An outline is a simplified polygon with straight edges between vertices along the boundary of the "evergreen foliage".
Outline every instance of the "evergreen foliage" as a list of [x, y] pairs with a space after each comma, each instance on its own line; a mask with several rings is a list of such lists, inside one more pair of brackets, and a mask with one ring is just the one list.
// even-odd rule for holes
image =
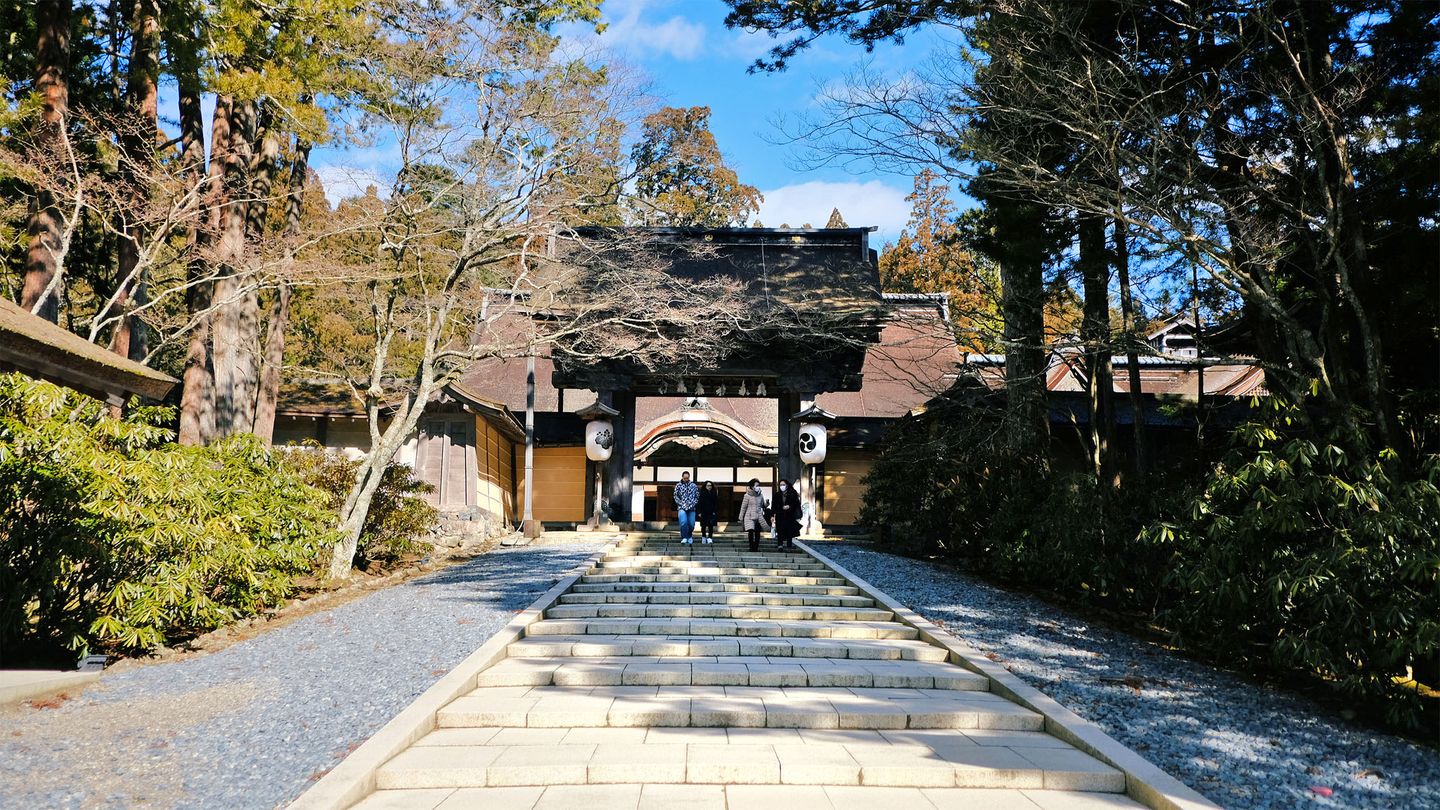
[[240, 435], [203, 448], [175, 445], [169, 408], [136, 408], [123, 420], [110, 418], [102, 404], [54, 385], [12, 374], [0, 376], [0, 646], [6, 663], [65, 663], [88, 651], [133, 652], [157, 648], [277, 606], [296, 589], [297, 579], [314, 571], [318, 554], [332, 542], [333, 515], [324, 506], [324, 496], [271, 455], [254, 436]]
[[[367, 571], [374, 566], [389, 567], [426, 547], [420, 541], [435, 524], [438, 516], [437, 510], [420, 496], [433, 491], [434, 487], [415, 478], [411, 466], [393, 461], [385, 470], [365, 519], [356, 553], [356, 566]], [[328, 451], [312, 440], [302, 447], [282, 449], [287, 465], [301, 476], [305, 482], [326, 494], [329, 507], [338, 512], [355, 480], [360, 463], [337, 452]]]
[[1235, 433], [1234, 448], [1211, 470], [1161, 469], [1114, 487], [1102, 486], [1087, 472], [1048, 468], [1045, 459], [1011, 449], [1002, 441], [1004, 412], [982, 398], [954, 399], [902, 423], [887, 437], [882, 456], [868, 477], [863, 522], [882, 528], [893, 547], [912, 554], [957, 560], [976, 572], [1112, 609], [1169, 632], [1185, 648], [1256, 671], [1322, 680], [1352, 699], [1383, 707], [1384, 717], [1394, 725], [1414, 727], [1440, 708], [1419, 699], [1414, 680], [1435, 688], [1440, 640], [1440, 460], [1430, 455], [1408, 463], [1392, 449], [1366, 454], [1355, 435], [1313, 439], [1300, 408], [1273, 401]]
[[637, 215], [645, 225], [714, 227], [743, 226], [758, 209], [763, 198], [758, 189], [740, 182], [735, 171], [726, 164], [709, 126], [710, 107], [675, 108], [666, 107], [647, 117], [643, 122], [642, 135], [631, 152], [636, 174]]
[[1141, 540], [1167, 551], [1172, 561], [1163, 623], [1177, 631], [1186, 645], [1222, 659], [1254, 667], [1320, 674], [1352, 698], [1386, 700], [1388, 721], [1415, 726], [1420, 716], [1416, 692], [1397, 679], [1412, 673], [1435, 688], [1434, 671], [1440, 647], [1440, 457], [1428, 456], [1410, 469], [1392, 448], [1376, 453], [1354, 452], [1357, 437], [1337, 434], [1318, 440], [1302, 429], [1299, 408], [1272, 401], [1266, 418], [1241, 426], [1233, 452], [1213, 470], [1202, 491], [1183, 504], [1174, 519], [1149, 526]]

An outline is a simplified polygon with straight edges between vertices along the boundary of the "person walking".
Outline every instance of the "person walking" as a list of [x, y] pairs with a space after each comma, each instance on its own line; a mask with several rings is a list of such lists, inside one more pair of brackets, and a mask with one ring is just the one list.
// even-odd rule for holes
[[681, 480], [674, 489], [674, 502], [677, 508], [681, 539], [680, 543], [688, 545], [693, 544], [693, 535], [696, 519], [696, 510], [699, 497], [698, 487], [690, 479], [690, 474], [686, 472], [681, 475]]
[[794, 540], [800, 534], [801, 520], [801, 505], [797, 488], [793, 482], [788, 482], [782, 479], [779, 483], [774, 505], [777, 549], [795, 550]]
[[700, 487], [697, 505], [697, 520], [701, 529], [702, 544], [712, 544], [718, 520], [718, 495], [713, 482], [708, 480]]
[[761, 531], [769, 531], [769, 526], [765, 516], [765, 503], [760, 488], [760, 483], [758, 479], [751, 479], [749, 483], [741, 504], [738, 521], [747, 533], [749, 550], [753, 552], [759, 550], [759, 537]]

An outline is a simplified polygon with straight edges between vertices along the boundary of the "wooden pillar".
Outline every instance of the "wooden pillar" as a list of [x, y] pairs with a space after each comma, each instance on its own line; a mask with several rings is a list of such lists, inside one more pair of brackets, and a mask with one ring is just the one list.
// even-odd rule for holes
[[800, 459], [798, 446], [799, 422], [793, 419], [794, 415], [812, 407], [817, 395], [807, 394], [782, 394], [780, 401], [780, 477], [795, 484], [800, 499], [802, 510], [802, 533], [806, 530], [804, 515], [808, 513], [810, 517], [809, 533], [815, 533], [820, 525], [820, 504], [818, 499], [816, 482], [812, 481], [812, 469]]
[[791, 417], [801, 409], [801, 398], [799, 394], [787, 392], [779, 392], [777, 399], [777, 425], [778, 455], [777, 462], [779, 479], [793, 480], [801, 467], [797, 449], [798, 425], [794, 424]]
[[535, 538], [543, 535], [543, 525], [533, 517], [534, 464], [534, 420], [536, 397], [536, 367], [535, 358], [533, 352], [527, 359], [527, 393], [525, 423], [525, 471], [521, 529], [526, 538]]
[[626, 524], [631, 522], [635, 441], [636, 399], [634, 394], [628, 391], [604, 391], [599, 393], [600, 401], [621, 413], [614, 420], [615, 444], [610, 459], [606, 462], [605, 489], [610, 508], [611, 520], [618, 524]]
[[[808, 536], [823, 536], [823, 528], [821, 512], [820, 483], [823, 472], [823, 465], [805, 465], [800, 477], [799, 492], [802, 509], [802, 533]], [[804, 515], [809, 516], [807, 525]]]

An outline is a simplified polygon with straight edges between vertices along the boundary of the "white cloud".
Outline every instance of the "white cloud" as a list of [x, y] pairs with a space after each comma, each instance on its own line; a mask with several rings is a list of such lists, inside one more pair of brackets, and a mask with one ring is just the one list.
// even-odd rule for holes
[[758, 218], [765, 226], [776, 227], [786, 223], [795, 228], [807, 223], [815, 227], [824, 227], [833, 208], [838, 208], [850, 227], [878, 226], [876, 245], [896, 238], [908, 219], [910, 207], [905, 198], [908, 192], [888, 185], [878, 180], [865, 182], [838, 182], [810, 181], [765, 191]]
[[332, 207], [344, 199], [363, 195], [368, 187], [374, 185], [382, 198], [388, 195], [389, 183], [376, 170], [349, 165], [328, 164], [315, 166], [314, 170], [322, 183], [328, 201]]
[[778, 45], [783, 44], [786, 40], [771, 36], [765, 32], [740, 29], [735, 31], [731, 40], [729, 50], [730, 54], [751, 62], [757, 59], [768, 55], [771, 50]]
[[605, 17], [606, 29], [597, 39], [600, 46], [639, 59], [659, 55], [667, 55], [676, 59], [687, 61], [700, 57], [705, 49], [706, 30], [704, 25], [677, 14], [662, 20], [655, 20], [659, 15], [653, 7], [657, 5], [653, 0], [624, 0], [607, 4]]

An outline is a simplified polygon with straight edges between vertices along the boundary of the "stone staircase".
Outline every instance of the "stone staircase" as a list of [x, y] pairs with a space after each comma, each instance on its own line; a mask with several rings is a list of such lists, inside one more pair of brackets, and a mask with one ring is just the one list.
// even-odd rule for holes
[[508, 657], [478, 675], [475, 688], [439, 710], [435, 729], [383, 765], [374, 776], [377, 790], [357, 806], [364, 808], [750, 808], [1070, 808], [1140, 807], [1123, 796], [1125, 775], [1046, 733], [1043, 716], [988, 691], [989, 679], [948, 662], [948, 651], [918, 639], [919, 634], [808, 553], [749, 552], [741, 536], [720, 536], [713, 545], [679, 545], [674, 534], [631, 534], [588, 572], [508, 649]]

